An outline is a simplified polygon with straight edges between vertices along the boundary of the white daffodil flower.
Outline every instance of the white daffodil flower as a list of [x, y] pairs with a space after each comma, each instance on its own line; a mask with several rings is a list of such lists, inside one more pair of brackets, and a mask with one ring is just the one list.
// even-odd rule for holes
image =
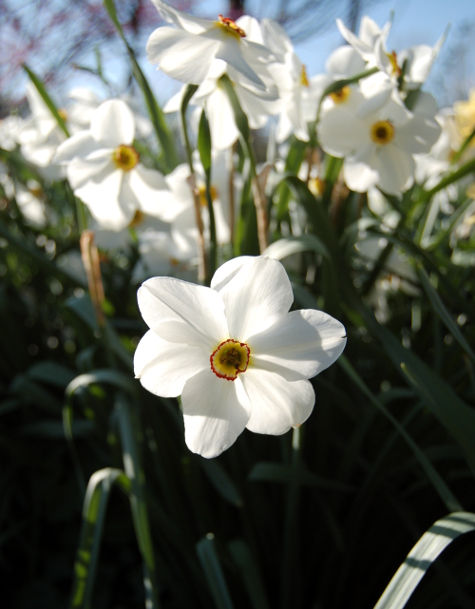
[[340, 19], [337, 19], [337, 26], [345, 40], [356, 50], [367, 63], [367, 68], [377, 67], [386, 74], [393, 84], [397, 84], [398, 79], [403, 76], [406, 88], [411, 89], [418, 88], [427, 78], [434, 62], [440, 51], [445, 40], [446, 34], [442, 35], [434, 46], [422, 45], [414, 46], [397, 53], [395, 51], [389, 52], [386, 47], [386, 42], [391, 26], [391, 20], [381, 29], [370, 17], [364, 16], [361, 21], [360, 29], [358, 37], [347, 28]]
[[[200, 108], [205, 108], [210, 127], [212, 148], [221, 151], [228, 149], [237, 141], [240, 133], [235, 122], [234, 112], [228, 96], [221, 84], [220, 79], [224, 72], [232, 82], [240, 104], [248, 119], [251, 129], [259, 129], [265, 126], [270, 115], [275, 114], [280, 106], [279, 93], [278, 89], [271, 74], [269, 66], [252, 59], [250, 62], [254, 70], [265, 85], [265, 88], [259, 87], [231, 65], [224, 65], [224, 70], [222, 61], [214, 61], [205, 79], [200, 85], [190, 101], [190, 105], [196, 105]], [[258, 44], [264, 43], [261, 28], [257, 20], [248, 16], [242, 16], [235, 23], [241, 32], [245, 32], [247, 40]], [[181, 91], [170, 99], [164, 107], [164, 112], [175, 112], [180, 110], [183, 96], [187, 86], [184, 86]]]
[[67, 165], [67, 176], [76, 196], [80, 198], [88, 207], [93, 217], [101, 226], [118, 232], [129, 225], [138, 211], [158, 217], [160, 216], [168, 188], [161, 173], [144, 167], [140, 163], [139, 155], [133, 146], [135, 131], [134, 116], [125, 102], [118, 100], [109, 100], [100, 105], [93, 113], [89, 130], [79, 132], [59, 146], [55, 158], [55, 162]]
[[208, 76], [211, 69], [214, 76], [221, 76], [228, 68], [232, 68], [262, 91], [266, 91], [266, 85], [254, 68], [255, 63], [265, 64], [274, 60], [270, 51], [263, 46], [247, 39], [245, 31], [231, 19], [219, 15], [218, 20], [212, 21], [198, 18], [177, 10], [160, 0], [152, 0], [163, 19], [177, 27], [164, 26], [157, 29], [150, 36], [146, 48], [149, 61], [153, 64], [158, 64], [159, 69], [173, 78], [188, 84], [201, 84]]
[[168, 277], [155, 277], [145, 282], [138, 291], [138, 301], [141, 314], [150, 329], [140, 341], [134, 357], [135, 373], [145, 388], [157, 395], [165, 397], [181, 396], [185, 427], [185, 440], [189, 449], [207, 458], [215, 457], [232, 445], [245, 428], [256, 433], [279, 435], [304, 422], [312, 412], [315, 400], [314, 389], [308, 380], [331, 365], [341, 355], [346, 343], [346, 331], [341, 323], [325, 313], [314, 310], [289, 311], [293, 301], [293, 294], [289, 278], [280, 262], [266, 257], [239, 257], [226, 263], [217, 270], [209, 288]]
[[[344, 178], [349, 188], [358, 192], [366, 192], [371, 186], [377, 186], [389, 194], [398, 194], [409, 187], [413, 180], [415, 164], [413, 154], [428, 152], [439, 136], [441, 129], [434, 117], [437, 110], [435, 101], [430, 94], [421, 92], [413, 112], [408, 111], [394, 91], [389, 100], [384, 89], [382, 94], [376, 89], [370, 97], [363, 95], [358, 104], [351, 106], [344, 104], [337, 104], [324, 115], [317, 129], [320, 143], [325, 152], [337, 157], [345, 157], [343, 168]], [[366, 80], [378, 79], [380, 75], [375, 75]], [[371, 91], [372, 87], [366, 84], [367, 90]]]
[[276, 133], [276, 141], [280, 143], [287, 139], [291, 134], [302, 141], [309, 141], [308, 123], [316, 119], [320, 88], [312, 85], [312, 81], [307, 78], [305, 67], [296, 54], [291, 41], [282, 27], [271, 19], [263, 19], [262, 24], [264, 42], [276, 57], [278, 61], [269, 65], [269, 70], [278, 86], [280, 98], [279, 113], [279, 120]]
[[[171, 235], [174, 245], [173, 257], [181, 261], [196, 262], [198, 258], [198, 229], [196, 223], [195, 205], [192, 190], [189, 182], [190, 172], [188, 164], [181, 164], [165, 178], [169, 191], [169, 197], [164, 202], [161, 217], [162, 221], [171, 222]], [[211, 194], [215, 219], [217, 242], [219, 246], [230, 242], [231, 213], [230, 188], [233, 187], [234, 201], [238, 201], [240, 184], [236, 178], [231, 185], [229, 177], [229, 157], [231, 150], [226, 151], [213, 151], [212, 155], [211, 176]], [[205, 239], [209, 240], [209, 217], [205, 186], [205, 177], [201, 164], [195, 158], [194, 163], [202, 217], [205, 233]]]

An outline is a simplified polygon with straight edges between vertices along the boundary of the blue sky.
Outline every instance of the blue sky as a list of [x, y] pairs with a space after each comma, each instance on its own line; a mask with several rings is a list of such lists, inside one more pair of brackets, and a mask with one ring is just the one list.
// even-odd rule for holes
[[[425, 87], [435, 95], [440, 105], [444, 105], [447, 99], [467, 97], [469, 87], [475, 87], [475, 67], [468, 54], [464, 66], [458, 65], [449, 78], [441, 78], [441, 72], [444, 68], [444, 62], [458, 42], [461, 24], [473, 23], [474, 27], [472, 39], [475, 39], [475, 0], [388, 0], [377, 2], [362, 12], [372, 17], [381, 27], [389, 18], [390, 12], [394, 12], [393, 24], [388, 40], [388, 49], [397, 51], [410, 46], [421, 44], [434, 45], [450, 23], [451, 28], [441, 54]], [[332, 51], [344, 42], [334, 22], [325, 34], [296, 45], [296, 51], [307, 69], [309, 76], [323, 72], [326, 59]], [[159, 72], [144, 59], [141, 63], [146, 74], [162, 105], [174, 93], [179, 90], [181, 85]], [[209, 18], [214, 18], [221, 12], [225, 13], [228, 2], [224, 0], [203, 0], [197, 4], [195, 14]], [[123, 74], [123, 57], [105, 57], [108, 71], [113, 80]], [[475, 41], [470, 43], [471, 57], [475, 55]], [[274, 6], [268, 1], [257, 3], [266, 8]], [[345, 7], [347, 1], [335, 0]], [[454, 83], [456, 78], [460, 83], [458, 87]], [[441, 79], [446, 87], [440, 87]], [[455, 89], [462, 92], [455, 95]], [[459, 71], [461, 76], [454, 73]], [[76, 81], [75, 85], [82, 84]]]

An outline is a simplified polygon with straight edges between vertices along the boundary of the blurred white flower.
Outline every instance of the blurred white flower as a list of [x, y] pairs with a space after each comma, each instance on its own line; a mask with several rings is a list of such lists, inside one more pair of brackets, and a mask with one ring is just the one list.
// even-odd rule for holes
[[59, 144], [67, 138], [49, 109], [32, 83], [26, 83], [27, 97], [31, 115], [25, 120], [17, 138], [21, 147], [21, 151], [26, 160], [36, 165], [44, 177], [48, 179], [61, 179], [64, 175], [64, 170], [52, 161], [54, 155]]
[[18, 143], [17, 139], [23, 123], [23, 119], [16, 115], [10, 115], [0, 120], [0, 148], [10, 151], [15, 149]]
[[[269, 117], [277, 112], [280, 104], [279, 93], [268, 65], [253, 61], [253, 68], [265, 85], [265, 88], [259, 87], [252, 81], [246, 78], [231, 65], [226, 65], [223, 73], [222, 62], [214, 62], [205, 79], [200, 85], [190, 101], [190, 105], [197, 105], [200, 109], [205, 107], [211, 133], [212, 147], [217, 150], [226, 150], [236, 142], [240, 133], [236, 124], [234, 113], [229, 98], [220, 81], [221, 76], [225, 73], [233, 83], [234, 90], [242, 108], [246, 115], [251, 129], [259, 129], [265, 126]], [[262, 30], [257, 20], [247, 16], [242, 16], [236, 22], [236, 26], [246, 32], [246, 40], [260, 44], [263, 42]], [[166, 112], [174, 112], [180, 110], [182, 99], [186, 86], [163, 107]]]
[[143, 317], [150, 329], [138, 344], [134, 360], [135, 372], [144, 387], [156, 395], [172, 397], [181, 395], [185, 426], [185, 440], [190, 450], [208, 458], [215, 457], [232, 445], [245, 428], [257, 433], [279, 435], [304, 422], [312, 412], [315, 399], [313, 387], [308, 380], [332, 364], [342, 352], [346, 343], [345, 329], [341, 323], [321, 311], [309, 310], [288, 312], [293, 301], [292, 289], [286, 272], [278, 261], [264, 257], [240, 257], [225, 263], [215, 274], [209, 288], [166, 277], [157, 277], [147, 280], [138, 291], [138, 302]]
[[268, 69], [278, 86], [280, 101], [278, 108], [279, 118], [276, 135], [276, 139], [279, 144], [287, 139], [291, 134], [302, 141], [309, 141], [308, 123], [316, 120], [317, 109], [319, 99], [320, 87], [313, 86], [312, 81], [308, 79], [305, 67], [301, 62], [295, 52], [291, 41], [282, 27], [277, 22], [265, 18], [262, 22], [263, 39], [266, 45], [272, 52], [278, 61], [270, 64]]
[[93, 217], [102, 227], [117, 231], [123, 230], [132, 220], [137, 211], [159, 217], [163, 206], [163, 200], [167, 195], [167, 186], [161, 173], [147, 168], [140, 164], [139, 154], [132, 145], [135, 134], [134, 116], [125, 102], [118, 100], [109, 100], [100, 105], [92, 114], [90, 129], [75, 134], [58, 148], [55, 161], [67, 166], [67, 176], [76, 196], [83, 200], [88, 207]]
[[44, 194], [39, 183], [34, 180], [28, 180], [26, 185], [12, 179], [6, 172], [2, 170], [2, 166], [0, 163], [0, 183], [7, 199], [10, 200], [14, 199], [23, 217], [25, 223], [35, 228], [43, 228], [47, 223], [46, 209], [43, 200]]
[[[171, 223], [171, 236], [174, 244], [173, 257], [181, 261], [196, 262], [198, 255], [198, 230], [196, 222], [194, 199], [189, 181], [190, 173], [188, 164], [181, 164], [165, 178], [170, 194], [162, 210], [161, 219]], [[215, 219], [217, 242], [219, 246], [230, 242], [231, 213], [229, 159], [230, 150], [226, 151], [213, 151], [212, 155], [211, 176], [211, 194]], [[195, 158], [194, 165], [201, 208], [201, 214], [205, 231], [205, 239], [209, 240], [209, 215], [206, 197], [204, 172], [200, 163]], [[240, 183], [236, 176], [232, 183], [234, 201], [239, 201], [239, 193]]]
[[367, 68], [378, 67], [396, 86], [399, 78], [403, 78], [406, 89], [417, 89], [427, 79], [433, 64], [439, 53], [445, 40], [445, 33], [433, 47], [426, 45], [419, 45], [405, 49], [398, 53], [394, 51], [388, 52], [386, 42], [392, 24], [388, 21], [382, 29], [369, 17], [364, 16], [361, 21], [360, 29], [358, 37], [347, 28], [340, 19], [337, 19], [337, 26], [345, 40], [356, 50], [367, 63]]
[[247, 39], [246, 32], [235, 22], [220, 15], [217, 21], [201, 19], [177, 10], [160, 0], [152, 0], [163, 19], [177, 27], [164, 26], [156, 29], [149, 38], [147, 45], [147, 53], [149, 61], [171, 77], [188, 84], [202, 84], [211, 72], [214, 78], [221, 76], [227, 69], [231, 68], [246, 81], [265, 92], [266, 86], [254, 66], [266, 64], [273, 60], [272, 54], [263, 46]]
[[[426, 93], [420, 93], [416, 105], [411, 113], [393, 91], [388, 100], [385, 88], [381, 91], [366, 82], [364, 93], [355, 105], [337, 104], [324, 114], [317, 128], [320, 143], [325, 152], [337, 157], [345, 157], [343, 172], [345, 180], [349, 188], [358, 192], [366, 192], [371, 186], [377, 186], [389, 194], [398, 194], [410, 186], [413, 179], [415, 165], [413, 154], [428, 152], [437, 139], [441, 130], [434, 118], [437, 108], [434, 98]], [[379, 75], [366, 79], [378, 83]]]

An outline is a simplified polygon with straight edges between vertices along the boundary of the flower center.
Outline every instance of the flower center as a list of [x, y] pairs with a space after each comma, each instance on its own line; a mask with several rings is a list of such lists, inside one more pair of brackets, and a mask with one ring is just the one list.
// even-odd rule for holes
[[386, 53], [387, 56], [390, 62], [392, 70], [392, 75], [395, 76], [400, 76], [402, 72], [402, 71], [398, 64], [397, 59], [397, 55], [395, 51], [392, 51], [392, 53]]
[[351, 92], [351, 88], [347, 85], [338, 90], [334, 92], [329, 94], [329, 97], [337, 104], [343, 103], [349, 96]]
[[391, 122], [387, 120], [375, 122], [371, 127], [370, 134], [371, 138], [374, 142], [378, 144], [383, 145], [387, 144], [392, 141], [395, 135], [395, 129]]
[[302, 65], [300, 79], [300, 85], [302, 86], [309, 87], [309, 83], [308, 79], [305, 65]]
[[65, 109], [59, 108], [58, 111], [59, 116], [64, 120], [62, 121], [67, 121], [68, 115], [67, 117], [67, 113]]
[[113, 155], [113, 160], [117, 168], [121, 169], [125, 172], [132, 170], [139, 162], [139, 155], [137, 151], [131, 146], [127, 145], [120, 145], [114, 150]]
[[219, 21], [217, 22], [219, 26], [223, 27], [226, 32], [238, 38], [246, 37], [244, 30], [237, 25], [232, 19], [225, 17], [220, 13], [218, 16]]
[[140, 210], [137, 209], [132, 220], [131, 221], [128, 226], [132, 228], [136, 227], [142, 224], [146, 217], [144, 213]]
[[[204, 207], [207, 207], [206, 186], [202, 185], [198, 187], [198, 190], [200, 204]], [[218, 197], [218, 193], [216, 188], [213, 186], [211, 186], [210, 189], [211, 200], [214, 202]]]
[[229, 339], [222, 342], [210, 356], [211, 369], [219, 378], [223, 378], [227, 380], [234, 381], [240, 372], [245, 372], [248, 366], [250, 354], [250, 348], [245, 344], [233, 339]]

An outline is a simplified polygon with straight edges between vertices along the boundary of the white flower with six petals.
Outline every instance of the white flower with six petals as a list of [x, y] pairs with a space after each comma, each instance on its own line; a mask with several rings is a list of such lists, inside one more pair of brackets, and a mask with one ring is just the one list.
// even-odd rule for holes
[[257, 433], [279, 435], [304, 422], [312, 412], [315, 399], [313, 387], [308, 380], [335, 362], [346, 345], [345, 327], [327, 313], [314, 310], [289, 311], [293, 301], [293, 293], [289, 279], [281, 263], [268, 257], [240, 257], [230, 260], [217, 270], [209, 288], [168, 277], [157, 277], [147, 280], [138, 291], [138, 304], [143, 317], [150, 329], [138, 344], [134, 359], [135, 373], [145, 388], [161, 397], [175, 397], [181, 395], [185, 427], [185, 440], [190, 450], [208, 458], [215, 457], [232, 445], [245, 428]]

